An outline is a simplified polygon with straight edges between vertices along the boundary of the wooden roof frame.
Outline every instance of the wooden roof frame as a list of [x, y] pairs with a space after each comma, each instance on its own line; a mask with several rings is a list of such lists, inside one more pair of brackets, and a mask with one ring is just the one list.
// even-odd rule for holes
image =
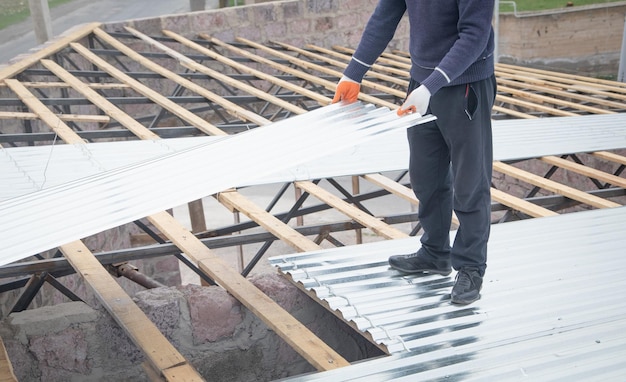
[[[91, 23], [78, 28], [22, 60], [0, 70], [0, 84], [15, 95], [28, 111], [0, 110], [0, 120], [37, 121], [56, 133], [65, 143], [86, 144], [76, 126], [84, 123], [108, 125], [114, 121], [139, 139], [158, 139], [162, 138], [140, 121], [140, 115], [131, 115], [106, 97], [106, 91], [126, 91], [130, 94], [138, 94], [203, 134], [220, 135], [228, 133], [191, 108], [183, 107], [125, 70], [122, 60], [174, 83], [176, 87], [205, 100], [216, 115], [229, 123], [258, 127], [330, 102], [335, 85], [353, 50], [345, 47], [325, 48], [311, 45], [301, 48], [277, 41], [263, 44], [240, 38], [234, 43], [226, 43], [203, 33], [195, 40], [169, 31], [163, 31], [163, 36], [149, 36], [127, 26], [128, 35], [107, 33], [99, 23]], [[496, 69], [499, 85], [494, 118], [530, 118], [625, 112], [626, 84], [501, 64]], [[169, 214], [162, 212], [146, 218], [169, 240], [188, 256], [199, 269], [227, 290], [278, 334], [318, 370], [327, 370], [348, 365], [344, 359], [212, 252], [203, 242]], [[104, 306], [147, 357], [146, 372], [155, 380], [203, 380], [198, 373], [162, 335], [110, 276], [94, 255], [80, 240], [60, 247], [66, 259], [91, 287]], [[405, 52], [394, 51], [384, 54], [363, 82], [362, 101], [392, 108], [403, 98], [408, 79], [409, 60]], [[300, 252], [320, 249], [319, 244], [234, 190], [226, 190], [214, 197], [230, 210], [244, 213], [256, 224]], [[407, 237], [405, 233], [310, 181], [298, 181], [294, 186], [302, 193], [312, 196], [345, 215], [350, 221], [368, 229], [386, 240]], [[510, 164], [495, 162], [495, 171], [594, 208], [615, 208], [620, 204], [522, 170]], [[44, 103], [47, 89], [69, 89], [90, 102], [100, 112], [92, 114], [63, 114]], [[626, 189], [624, 178], [556, 157], [537, 158], [550, 165]], [[492, 195], [495, 202], [529, 217], [551, 216], [558, 212], [493, 188]], [[417, 205], [418, 201], [406, 186], [381, 174], [353, 174], [390, 193]], [[83, 80], [72, 73], [76, 68], [60, 59], [60, 55], [85, 61], [95, 66], [111, 82], [103, 83]], [[221, 95], [185, 77], [172, 68], [204, 75], [243, 98], [243, 102], [232, 101], [233, 96]], [[615, 153], [595, 152], [592, 156], [622, 166], [626, 165], [626, 157]], [[147, 51], [163, 53], [170, 66], [165, 66], [137, 50], [138, 44]], [[25, 72], [34, 68], [45, 71], [55, 81], [35, 81]], [[274, 93], [258, 89], [247, 82], [264, 81]], [[0, 364], [5, 379], [10, 372], [10, 362], [3, 359]], [[247, 104], [245, 100], [271, 106], [255, 108]], [[207, 64], [189, 57], [203, 56], [211, 61]], [[106, 49], [94, 48], [92, 40], [96, 40]], [[282, 96], [276, 89], [283, 89], [293, 97]], [[220, 65], [223, 71], [210, 67], [211, 62]], [[110, 55], [101, 54], [103, 49], [115, 53]], [[123, 41], [133, 40], [133, 49]]]

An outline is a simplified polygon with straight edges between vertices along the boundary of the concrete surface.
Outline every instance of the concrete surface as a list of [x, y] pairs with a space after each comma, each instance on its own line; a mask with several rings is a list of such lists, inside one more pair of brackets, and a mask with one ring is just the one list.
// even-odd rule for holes
[[[50, 9], [52, 24], [53, 35], [56, 36], [77, 25], [90, 22], [112, 22], [133, 19], [154, 17], [171, 14], [190, 12], [190, 0], [135, 0], [131, 1], [121, 0], [74, 0], [68, 3]], [[0, 65], [6, 64], [13, 58], [38, 46], [33, 29], [32, 18], [28, 17], [25, 21], [0, 30]], [[213, 1], [209, 0], [206, 3], [208, 8], [212, 6]]]

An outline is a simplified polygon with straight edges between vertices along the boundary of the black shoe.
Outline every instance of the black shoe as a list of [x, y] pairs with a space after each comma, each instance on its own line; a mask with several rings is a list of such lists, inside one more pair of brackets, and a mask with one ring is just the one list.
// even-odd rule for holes
[[451, 296], [451, 302], [455, 304], [467, 305], [479, 299], [483, 280], [478, 270], [470, 268], [462, 268], [457, 274], [455, 284], [452, 289]]
[[415, 253], [407, 255], [394, 255], [388, 258], [388, 262], [391, 267], [404, 273], [420, 273], [439, 274], [445, 276], [449, 275], [451, 272], [451, 266], [441, 266], [434, 261], [424, 259], [420, 255], [420, 251]]

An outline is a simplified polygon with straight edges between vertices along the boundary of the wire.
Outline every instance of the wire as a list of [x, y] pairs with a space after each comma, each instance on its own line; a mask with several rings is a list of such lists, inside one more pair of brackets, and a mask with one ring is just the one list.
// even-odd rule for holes
[[47, 180], [47, 179], [46, 175], [49, 164], [50, 163], [53, 151], [58, 135], [55, 131], [55, 135], [50, 151], [43, 173], [43, 181], [40, 187], [40, 190], [42, 190]]

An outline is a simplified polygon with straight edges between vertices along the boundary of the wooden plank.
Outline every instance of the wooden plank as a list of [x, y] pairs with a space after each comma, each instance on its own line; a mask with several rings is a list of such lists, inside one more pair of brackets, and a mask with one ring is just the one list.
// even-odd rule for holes
[[40, 60], [53, 54], [65, 48], [71, 42], [79, 40], [92, 33], [93, 30], [102, 24], [98, 22], [89, 23], [79, 27], [71, 33], [55, 40], [38, 51], [13, 64], [1, 69], [0, 70], [0, 82], [4, 80], [15, 76], [36, 63]]
[[[393, 54], [384, 51], [372, 67], [377, 70], [386, 71], [390, 73], [403, 76], [407, 76], [411, 68], [411, 60], [407, 57], [403, 57]], [[314, 49], [339, 58], [346, 58], [350, 60], [356, 49], [340, 46], [332, 46], [332, 50], [327, 49], [310, 44], [306, 44], [308, 48]], [[401, 71], [389, 70], [395, 68], [403, 69]]]
[[86, 246], [80, 240], [59, 247], [61, 251], [72, 266], [92, 289], [98, 299], [129, 336], [133, 343], [143, 351], [152, 366], [167, 378], [168, 370], [173, 368], [188, 381], [200, 381], [204, 380], [193, 367], [189, 365], [183, 356], [175, 349], [158, 329], [105, 269]]
[[305, 327], [281, 307], [232, 268], [226, 262], [216, 255], [182, 225], [169, 214], [162, 212], [147, 218], [194, 262], [197, 266], [231, 294], [258, 317], [262, 319], [267, 325], [289, 344], [304, 358], [318, 370], [329, 370], [349, 365], [349, 363]]
[[585, 204], [587, 204], [597, 208], [609, 208], [618, 207], [621, 205], [618, 204], [573, 188], [545, 178], [514, 167], [498, 161], [494, 161], [494, 170], [542, 188], [549, 191], [562, 195]]
[[[110, 117], [102, 115], [92, 115], [70, 114], [54, 114], [63, 121], [85, 122], [90, 123], [110, 123]], [[37, 114], [29, 112], [6, 112], [0, 111], [0, 119], [8, 119], [31, 120], [35, 120], [40, 118]]]
[[388, 239], [397, 239], [409, 237], [408, 235], [401, 231], [383, 222], [379, 219], [364, 212], [311, 182], [307, 181], [299, 181], [295, 183], [295, 186], [307, 192], [361, 224], [379, 235]]
[[[295, 76], [309, 82], [318, 84], [330, 90], [334, 91], [336, 87], [336, 83], [331, 82], [289, 66], [277, 63], [271, 60], [252, 53], [248, 51], [226, 43], [214, 37], [204, 34], [200, 34], [199, 36], [209, 41], [213, 44], [228, 50], [240, 56], [268, 66], [273, 69]], [[330, 104], [332, 98], [319, 95], [325, 98], [320, 101], [324, 104]], [[328, 101], [324, 103], [324, 99]]]
[[258, 124], [264, 124], [272, 122], [264, 118], [229, 101], [218, 95], [195, 83], [171, 71], [143, 56], [114, 38], [99, 28], [94, 30], [94, 34], [103, 41], [124, 54], [146, 68], [167, 78], [214, 103], [223, 107], [226, 112], [233, 116], [242, 120]]
[[[80, 240], [60, 247], [64, 255], [77, 272], [93, 290], [98, 299], [140, 350], [144, 352], [154, 369], [162, 373], [173, 367], [177, 367], [179, 374], [185, 376], [185, 381], [203, 381], [202, 377], [197, 373], [168, 341], [144, 313], [135, 305], [133, 301], [98, 261], [88, 248]], [[7, 85], [22, 97], [24, 102], [37, 112], [50, 128], [57, 132], [66, 143], [84, 144], [83, 140], [73, 131], [66, 126], [24, 87], [15, 79], [6, 79]]]
[[[67, 88], [71, 86], [63, 82], [42, 82], [22, 81], [22, 83], [25, 87], [30, 88], [46, 89], [53, 88]], [[95, 89], [127, 89], [128, 85], [124, 84], [114, 83], [87, 83], [88, 86]], [[0, 83], [0, 87], [7, 86], [3, 83]]]
[[510, 80], [499, 77], [498, 80], [498, 88], [503, 87], [505, 92], [507, 89], [518, 88], [522, 91], [528, 91], [528, 90], [544, 94], [548, 94], [565, 99], [571, 99], [579, 101], [579, 103], [567, 102], [563, 101], [563, 105], [597, 114], [613, 114], [616, 112], [596, 107], [589, 106], [586, 104], [594, 104], [610, 108], [615, 108], [619, 110], [624, 109], [626, 105], [622, 102], [611, 101], [609, 100], [589, 95], [572, 92], [571, 89], [565, 90], [560, 90], [550, 87], [545, 84], [541, 85], [542, 86], [532, 84], [528, 82], [522, 82]]
[[[304, 72], [304, 71], [284, 65], [276, 63], [268, 59], [251, 53], [243, 49], [238, 48], [205, 34], [200, 34], [201, 37], [206, 39], [214, 44], [229, 50], [243, 57], [248, 58], [256, 62], [262, 63], [282, 72], [290, 74], [302, 79], [321, 86], [329, 90], [334, 92], [336, 88], [337, 82], [332, 82]], [[359, 98], [366, 102], [367, 102], [392, 109], [399, 107], [397, 105], [363, 93], [360, 93]], [[295, 59], [291, 56], [287, 55], [288, 58]], [[307, 61], [300, 60], [303, 64]], [[258, 44], [258, 46], [263, 47], [262, 45]]]
[[[327, 75], [336, 76], [338, 80], [342, 75], [342, 71], [333, 70], [327, 67], [306, 61], [263, 45], [241, 37], [235, 39], [252, 47], [288, 61], [297, 66], [310, 70], [318, 71]], [[371, 81], [363, 80], [360, 85], [383, 91], [401, 98], [406, 97], [406, 91], [396, 89], [376, 83]], [[388, 107], [395, 110], [399, 105], [384, 101], [380, 99], [361, 92], [358, 98], [364, 101]], [[329, 87], [325, 85], [328, 89], [334, 91], [336, 87], [336, 82]], [[315, 78], [315, 83], [323, 84], [319, 78]], [[286, 43], [281, 45], [288, 46]]]
[[558, 80], [574, 84], [590, 84], [597, 88], [601, 88], [607, 90], [622, 93], [626, 93], [626, 83], [583, 76], [544, 70], [531, 68], [508, 64], [499, 63], [495, 65], [497, 70], [507, 70], [519, 73], [521, 70], [529, 75], [535, 75], [553, 80], [559, 79]]
[[[295, 326], [293, 322], [290, 322], [285, 329], [281, 327], [280, 334], [288, 343], [298, 347], [296, 350], [306, 359], [321, 370], [325, 370], [349, 364], [339, 356], [335, 354], [331, 353], [331, 349], [302, 326]], [[185, 242], [185, 238], [191, 240], [190, 238], [197, 240], [194, 235], [177, 222], [168, 214], [164, 212], [159, 214], [153, 215], [147, 218], [160, 228], [162, 232], [176, 243], [172, 238], [176, 236], [178, 243]], [[176, 245], [182, 250], [190, 256], [194, 257], [203, 256], [203, 251], [208, 249], [198, 240], [199, 246], [192, 247], [190, 251], [185, 251], [182, 246]], [[224, 286], [229, 292], [234, 288], [241, 287], [244, 283], [246, 288], [253, 285], [242, 277], [236, 281], [237, 285], [233, 286], [228, 284], [228, 279], [223, 279]], [[155, 69], [163, 75], [175, 75], [171, 72], [159, 69], [157, 64], [153, 65], [147, 62], [142, 64], [150, 69]], [[214, 266], [216, 261], [213, 257], [211, 262], [204, 265], [200, 268], [216, 281], [209, 269]], [[147, 130], [143, 125], [132, 131], [143, 139], [145, 139], [146, 132], [142, 130]], [[256, 301], [260, 304], [264, 301], [256, 294], [248, 303], [253, 305]], [[123, 49], [123, 53], [131, 53], [125, 47], [111, 41], [107, 41], [107, 43], [115, 43], [117, 50]], [[271, 327], [275, 324], [267, 319], [272, 319], [271, 315], [265, 314], [265, 322]], [[98, 37], [109, 36], [98, 30], [97, 30]], [[258, 120], [263, 124], [271, 122], [266, 120]], [[255, 311], [254, 307], [247, 306], [253, 311]], [[143, 61], [141, 58], [131, 54], [135, 57]], [[233, 269], [228, 271], [233, 272], [238, 275]], [[326, 349], [320, 353], [319, 349]], [[168, 230], [174, 228], [174, 232]], [[199, 250], [198, 254], [193, 250]], [[228, 266], [223, 263], [227, 269]], [[194, 84], [192, 87], [198, 86]], [[315, 354], [308, 354], [312, 352]]]
[[616, 154], [611, 152], [602, 151], [598, 152], [591, 153], [591, 155], [609, 161], [617, 163], [622, 165], [626, 165], [626, 156]]
[[502, 204], [524, 213], [535, 218], [539, 217], [554, 216], [560, 215], [555, 212], [519, 198], [513, 196], [497, 189], [491, 187], [491, 195], [492, 199]]
[[10, 89], [17, 94], [17, 95], [40, 119], [67, 143], [71, 144], [84, 143], [82, 139], [58, 117], [40, 101], [25, 87], [18, 81], [14, 79], [6, 79], [5, 82]]
[[[343, 72], [352, 58], [336, 51], [311, 44], [306, 45], [307, 50], [296, 47], [292, 45], [280, 42], [272, 41], [275, 44], [297, 53], [301, 56], [308, 57], [315, 61], [321, 61], [339, 67]], [[373, 64], [367, 74], [367, 77], [374, 78], [402, 86], [408, 85], [409, 71], [410, 67], [403, 67], [400, 69], [393, 66], [386, 66], [380, 64], [389, 62], [383, 57], [379, 57], [377, 61]], [[326, 57], [328, 56], [340, 59], [340, 61]], [[322, 54], [311, 52], [314, 50]]]
[[222, 203], [244, 214], [274, 235], [300, 252], [312, 251], [316, 251], [322, 248], [310, 240], [257, 205], [237, 192], [231, 191], [223, 192], [217, 195], [217, 199]]
[[202, 131], [210, 135], [226, 135], [225, 132], [186, 109], [165, 97], [156, 91], [129, 76], [102, 59], [80, 44], [72, 43], [70, 45], [75, 51], [95, 65], [115, 78], [151, 100], [168, 111]]
[[181, 65], [196, 72], [205, 74], [221, 82], [248, 93], [284, 109], [295, 113], [300, 114], [307, 111], [291, 103], [278, 98], [264, 91], [260, 90], [253, 86], [242, 82], [199, 63], [187, 57], [142, 33], [135, 30], [129, 27], [125, 27], [133, 34], [152, 46], [164, 52], [173, 58], [178, 60]]
[[17, 382], [17, 379], [14, 373], [13, 367], [11, 363], [7, 353], [6, 348], [1, 338], [0, 339], [0, 382]]
[[599, 170], [555, 156], [546, 156], [539, 159], [552, 165], [560, 167], [560, 168], [575, 172], [584, 176], [595, 179], [626, 189], [626, 178], [619, 177]]
[[277, 86], [294, 92], [300, 94], [317, 101], [322, 105], [326, 105], [330, 103], [331, 99], [316, 92], [304, 88], [287, 81], [277, 78], [273, 75], [265, 73], [233, 60], [209, 49], [173, 32], [166, 30], [161, 31], [167, 36], [176, 40], [182, 44], [195, 50], [221, 63], [229, 66], [240, 72], [252, 75], [258, 78], [269, 82]]
[[530, 110], [534, 110], [546, 113], [551, 115], [564, 116], [578, 116], [578, 114], [569, 111], [561, 110], [554, 108], [555, 107], [546, 106], [516, 98], [499, 94], [496, 97], [496, 102], [519, 106]]
[[[372, 183], [377, 185], [393, 194], [398, 196], [408, 201], [418, 207], [419, 202], [413, 191], [409, 188], [394, 181], [380, 174], [368, 174], [361, 176], [365, 179]], [[453, 212], [452, 220], [452, 224], [459, 226], [459, 220]]]
[[502, 107], [503, 106], [494, 105], [492, 108], [493, 111], [503, 114], [509, 115], [518, 118], [522, 119], [527, 118], [539, 118], [537, 117], [529, 114], [514, 110]]
[[153, 133], [105, 98], [89, 87], [84, 83], [56, 63], [50, 60], [41, 60], [41, 63], [58, 77], [70, 85], [75, 90], [87, 98], [91, 102], [98, 107], [105, 113], [138, 136], [143, 139], [159, 139], [158, 135]]
[[[515, 80], [522, 84], [532, 84], [543, 88], [541, 90], [552, 89], [561, 89], [569, 94], [573, 91], [579, 92], [585, 94], [596, 102], [602, 102], [606, 99], [615, 99], [623, 101], [626, 101], [626, 94], [621, 94], [604, 90], [587, 84], [583, 84], [575, 82], [560, 82], [548, 79], [535, 77], [523, 74], [519, 71], [509, 71], [497, 70], [495, 72], [499, 82], [506, 78]], [[623, 109], [624, 105], [622, 104], [618, 109]]]
[[[295, 343], [299, 348], [300, 354], [322, 370], [326, 370], [329, 368], [339, 367], [337, 365], [346, 366], [347, 362], [337, 355], [333, 355], [329, 359], [327, 351], [321, 353], [323, 360], [320, 359], [318, 354], [308, 354], [309, 351], [317, 352], [317, 349], [327, 347], [320, 339], [308, 334], [306, 334], [311, 332], [302, 332], [302, 326], [294, 327], [293, 323], [288, 325], [295, 329], [280, 333], [287, 337], [292, 336], [298, 338], [296, 339], [282, 337], [289, 343]], [[179, 236], [196, 238], [186, 228], [184, 234], [179, 231], [172, 233], [167, 229], [177, 225], [170, 223], [173, 219], [166, 213], [161, 213], [158, 217], [150, 216], [149, 218], [154, 224], [162, 227], [161, 231], [171, 239]], [[74, 81], [59, 69], [50, 63], [45, 63], [55, 69], [55, 73], [63, 74], [63, 79], [70, 83], [76, 88], [89, 93], [87, 89]], [[143, 139], [146, 139], [147, 130], [143, 125], [131, 130]], [[311, 347], [304, 346], [300, 342], [300, 338], [304, 338], [307, 344], [315, 343], [315, 346]], [[252, 285], [246, 279], [236, 281], [240, 284], [245, 284]], [[212, 277], [208, 272], [209, 264], [205, 264], [203, 270]], [[251, 304], [257, 301], [261, 301], [258, 295], [252, 300]], [[231, 291], [230, 285], [223, 285], [227, 290]], [[100, 103], [102, 101], [90, 95], [95, 101]], [[158, 223], [163, 219], [167, 221], [162, 224]], [[272, 323], [264, 320], [267, 324], [272, 325]], [[258, 121], [264, 123], [269, 123], [269, 121]], [[198, 241], [202, 247], [207, 248]], [[192, 252], [187, 255], [196, 254]], [[266, 314], [266, 317], [272, 318]], [[169, 220], [170, 224], [166, 224]]]

